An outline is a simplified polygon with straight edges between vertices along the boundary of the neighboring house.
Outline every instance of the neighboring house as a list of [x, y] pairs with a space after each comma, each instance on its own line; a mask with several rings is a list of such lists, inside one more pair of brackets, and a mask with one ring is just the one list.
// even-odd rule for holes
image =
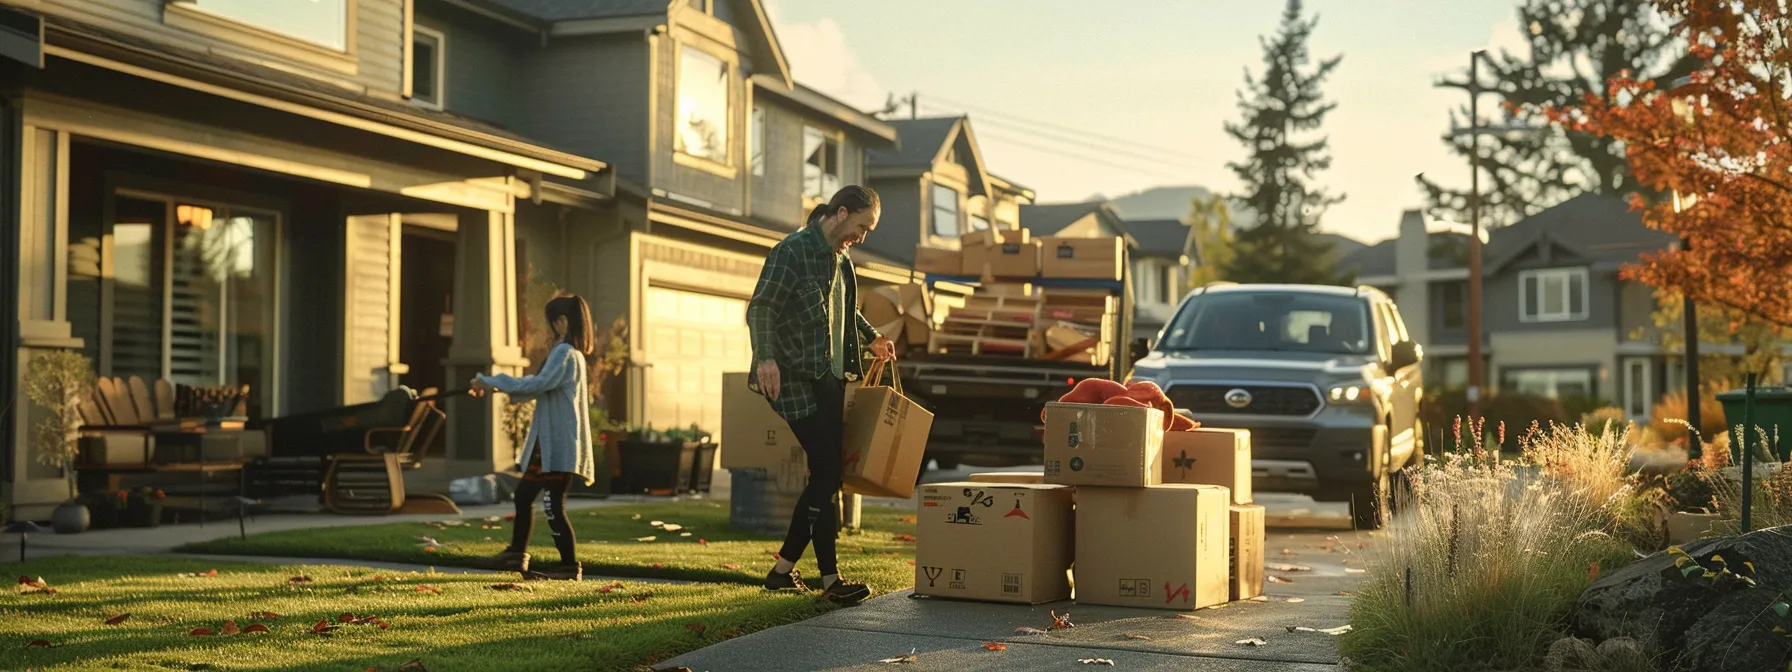
[[[1619, 270], [1644, 254], [1674, 244], [1674, 236], [1648, 228], [1623, 199], [1585, 194], [1485, 235], [1483, 298], [1485, 377], [1487, 387], [1558, 398], [1595, 397], [1619, 406], [1632, 418], [1645, 419], [1662, 394], [1684, 387], [1683, 357], [1662, 347], [1652, 316], [1657, 307], [1651, 287], [1619, 278]], [[1425, 348], [1429, 367], [1426, 378], [1449, 388], [1467, 385], [1468, 237], [1459, 231], [1430, 231], [1418, 211], [1404, 214], [1399, 237], [1358, 251], [1340, 264], [1357, 268], [1359, 283], [1378, 286], [1394, 295], [1410, 329]], [[1701, 344], [1707, 354], [1734, 350], [1730, 344]]]
[[993, 227], [1011, 229], [1020, 227], [1022, 209], [1034, 201], [1034, 192], [988, 172], [967, 117], [942, 117], [890, 121], [900, 138], [896, 146], [869, 152], [867, 173], [871, 186], [879, 192], [884, 208], [877, 233], [869, 238], [863, 247], [886, 258], [912, 265], [917, 245], [956, 250], [960, 235]]
[[[399, 381], [460, 389], [477, 371], [519, 371], [514, 233], [526, 211], [552, 220], [565, 208], [614, 208], [608, 166], [591, 152], [569, 151], [520, 130], [441, 111], [457, 95], [429, 64], [452, 49], [418, 27], [408, 0], [313, 0], [301, 3], [140, 0], [0, 0], [3, 81], [8, 94], [0, 152], [6, 217], [0, 259], [18, 290], [1, 293], [0, 339], [17, 345], [17, 355], [0, 358], [0, 398], [16, 399], [22, 369], [36, 352], [69, 348], [90, 355], [99, 374], [196, 385], [249, 384], [248, 415], [263, 419], [372, 399]], [[411, 488], [443, 491], [449, 477], [490, 472], [512, 461], [495, 406], [476, 399], [451, 400], [446, 455], [434, 455]], [[0, 495], [24, 517], [39, 517], [67, 496], [59, 472], [34, 460], [26, 438], [41, 409], [17, 402], [0, 419], [5, 436]]]
[[[751, 360], [744, 314], [766, 252], [805, 222], [809, 209], [844, 185], [866, 180], [864, 152], [894, 145], [897, 132], [890, 125], [794, 82], [761, 2], [747, 0], [417, 0], [422, 23], [445, 26], [449, 74], [445, 100], [450, 111], [501, 116], [527, 133], [579, 153], [604, 157], [614, 165], [619, 184], [615, 201], [559, 219], [543, 218], [518, 230], [541, 277], [588, 298], [598, 324], [627, 317], [630, 364], [624, 379], [622, 419], [633, 424], [720, 431], [721, 371], [745, 371]], [[865, 250], [853, 251], [863, 284], [906, 282], [909, 270]], [[481, 23], [494, 45], [457, 60], [463, 41], [453, 31]], [[457, 80], [457, 66], [476, 71]], [[510, 53], [506, 61], [487, 54]]]
[[1178, 304], [1189, 290], [1190, 277], [1199, 257], [1192, 227], [1178, 219], [1128, 220], [1124, 225], [1138, 243], [1132, 257], [1134, 307], [1133, 334], [1154, 338], [1173, 315]]

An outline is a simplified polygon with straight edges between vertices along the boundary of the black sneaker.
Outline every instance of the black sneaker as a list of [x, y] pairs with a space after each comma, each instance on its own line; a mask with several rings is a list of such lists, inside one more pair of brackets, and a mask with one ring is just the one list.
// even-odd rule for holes
[[849, 582], [838, 578], [834, 583], [822, 591], [821, 596], [829, 601], [842, 606], [850, 606], [858, 604], [870, 596], [870, 590], [865, 584]]
[[530, 554], [523, 552], [505, 551], [493, 556], [472, 559], [467, 564], [473, 568], [502, 571], [510, 571], [527, 572], [530, 567]]
[[526, 580], [559, 580], [582, 581], [582, 565], [576, 561], [569, 563], [564, 562], [546, 563], [539, 563], [522, 573]]
[[774, 570], [769, 572], [764, 583], [764, 589], [768, 591], [784, 591], [807, 592], [808, 588], [801, 579], [798, 571], [794, 569], [787, 573], [780, 573]]

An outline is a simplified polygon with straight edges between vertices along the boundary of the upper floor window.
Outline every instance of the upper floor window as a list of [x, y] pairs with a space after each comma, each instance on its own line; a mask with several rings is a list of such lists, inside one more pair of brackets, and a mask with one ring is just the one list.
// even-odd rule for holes
[[1466, 296], [1466, 283], [1456, 282], [1451, 282], [1439, 285], [1441, 306], [1440, 315], [1440, 326], [1448, 330], [1463, 329], [1466, 325], [1467, 305]]
[[1523, 322], [1545, 322], [1583, 320], [1588, 317], [1588, 290], [1587, 271], [1583, 268], [1522, 271], [1519, 276], [1520, 292], [1520, 317]]
[[975, 231], [990, 229], [989, 221], [983, 216], [976, 214], [971, 214], [968, 218], [969, 226], [970, 230]]
[[765, 175], [766, 149], [766, 112], [765, 108], [755, 105], [753, 109], [749, 134], [750, 169], [752, 175], [757, 177]]
[[987, 215], [989, 208], [989, 199], [985, 196], [977, 195], [966, 198], [967, 223], [969, 232], [989, 229], [990, 225]]
[[675, 151], [725, 165], [729, 164], [729, 65], [721, 59], [694, 47], [686, 46], [681, 51], [676, 94]]
[[411, 71], [412, 75], [412, 99], [423, 106], [441, 110], [445, 103], [444, 91], [446, 58], [445, 36], [441, 32], [415, 25], [413, 30]]
[[959, 209], [959, 191], [944, 185], [934, 184], [932, 190], [932, 234], [942, 237], [951, 238], [960, 236]]
[[349, 15], [350, 0], [181, 0], [182, 4], [187, 4], [211, 14], [341, 51], [348, 51]]
[[803, 195], [808, 198], [829, 199], [841, 188], [840, 141], [817, 128], [805, 126], [804, 133]]

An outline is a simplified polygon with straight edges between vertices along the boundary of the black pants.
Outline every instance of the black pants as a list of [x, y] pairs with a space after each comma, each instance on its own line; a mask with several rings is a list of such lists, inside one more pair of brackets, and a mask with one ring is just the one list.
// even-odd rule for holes
[[515, 492], [515, 504], [516, 508], [512, 542], [507, 552], [525, 552], [528, 548], [534, 525], [533, 506], [537, 496], [545, 492], [544, 509], [554, 541], [563, 563], [576, 562], [576, 541], [564, 508], [565, 500], [574, 474], [563, 472], [540, 472], [540, 449], [538, 443], [529, 466]]
[[825, 374], [811, 383], [792, 382], [796, 384], [813, 384], [819, 407], [813, 415], [788, 423], [807, 456], [809, 480], [795, 507], [785, 542], [779, 554], [780, 559], [796, 562], [800, 558], [806, 546], [813, 543], [820, 572], [824, 576], [838, 573], [836, 550], [838, 514], [835, 498], [842, 485], [842, 459], [844, 392], [844, 382]]

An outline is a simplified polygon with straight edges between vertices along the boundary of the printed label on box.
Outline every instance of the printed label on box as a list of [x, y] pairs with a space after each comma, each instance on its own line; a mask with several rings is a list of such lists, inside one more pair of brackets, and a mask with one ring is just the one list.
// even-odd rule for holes
[[1023, 575], [1016, 573], [1003, 573], [1002, 591], [1006, 595], [1019, 595], [1022, 591], [1023, 580], [1022, 579]]
[[1118, 585], [1118, 596], [1123, 597], [1145, 598], [1150, 597], [1151, 589], [1151, 581], [1147, 579], [1120, 579]]
[[936, 586], [937, 581], [943, 573], [943, 568], [936, 566], [923, 566], [923, 572], [928, 582], [928, 587], [931, 588]]
[[966, 579], [967, 571], [962, 569], [953, 569], [952, 579], [947, 586], [953, 589], [962, 590], [966, 589], [967, 580]]

